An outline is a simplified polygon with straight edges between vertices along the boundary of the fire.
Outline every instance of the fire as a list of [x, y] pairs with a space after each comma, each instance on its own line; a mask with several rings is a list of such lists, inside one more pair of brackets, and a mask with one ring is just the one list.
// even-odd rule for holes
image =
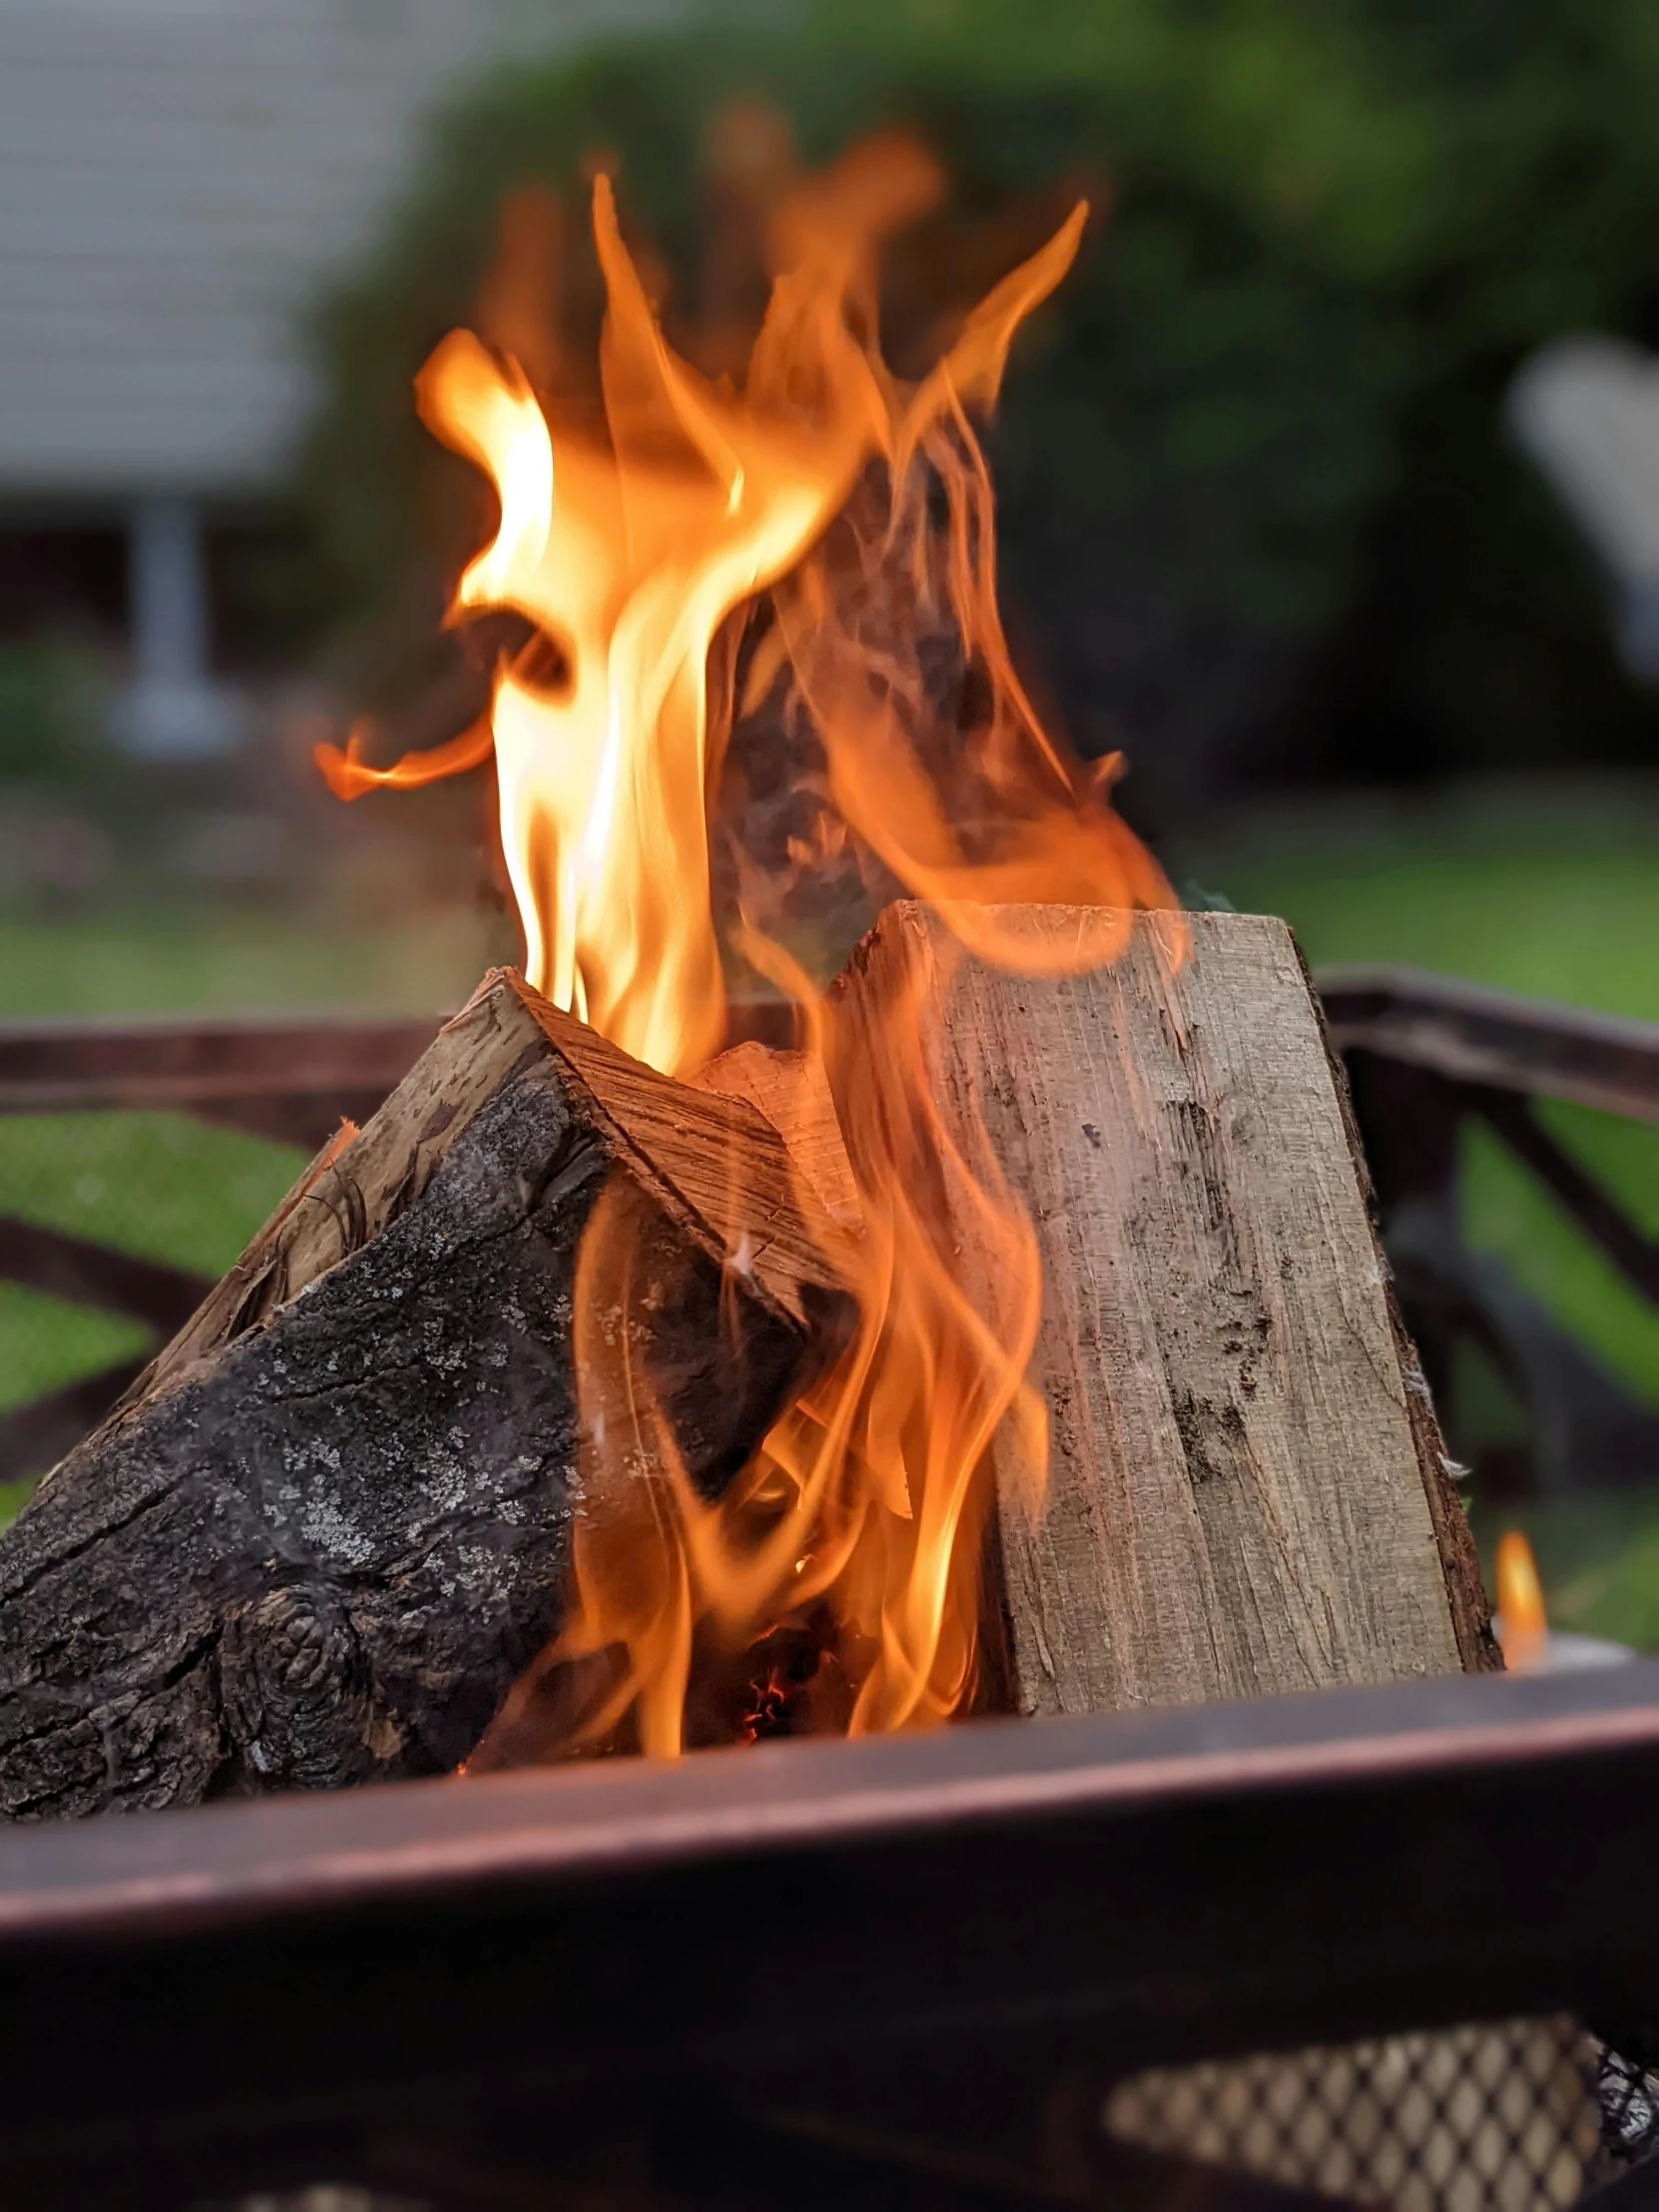
[[[592, 226], [609, 304], [601, 342], [602, 429], [463, 331], [440, 344], [416, 386], [427, 426], [489, 475], [500, 501], [497, 533], [461, 575], [455, 613], [509, 609], [535, 626], [537, 644], [498, 672], [487, 727], [384, 771], [328, 748], [319, 761], [339, 795], [423, 781], [495, 754], [502, 837], [534, 983], [644, 1061], [685, 1077], [722, 1044], [726, 1001], [711, 893], [709, 808], [733, 719], [782, 691], [824, 746], [821, 830], [802, 861], [846, 843], [938, 908], [968, 953], [1018, 967], [1033, 957], [999, 904], [1048, 900], [1099, 910], [1066, 964], [1093, 966], [1121, 943], [1131, 907], [1173, 904], [1161, 874], [1108, 805], [1117, 762], [1085, 773], [1050, 740], [1013, 669], [996, 606], [992, 491], [971, 417], [994, 402], [1016, 327], [1070, 268], [1087, 216], [1082, 206], [974, 310], [929, 374], [907, 385], [890, 373], [876, 345], [876, 256], [883, 240], [938, 201], [941, 173], [913, 141], [886, 136], [784, 192], [769, 213], [773, 294], [741, 384], [709, 381], [670, 348], [621, 235], [610, 181], [595, 183]], [[980, 1134], [946, 1125], [914, 1021], [898, 1008], [877, 1039], [862, 1035], [768, 932], [770, 885], [749, 877], [740, 950], [799, 1003], [808, 1051], [828, 1073], [863, 1224], [850, 1261], [858, 1318], [853, 1337], [717, 1500], [688, 1480], [630, 1357], [630, 1241], [601, 1203], [585, 1236], [575, 1322], [585, 1397], [630, 1410], [590, 1444], [562, 1658], [599, 1671], [570, 1739], [674, 1754], [689, 1740], [802, 1726], [886, 1730], [947, 1717], [975, 1696], [986, 1450], [1000, 1429], [1034, 1509], [1046, 1472], [1046, 1413], [1026, 1375], [1043, 1292], [1031, 1229]], [[946, 716], [933, 698], [923, 646], [944, 632], [974, 678], [972, 715]], [[957, 1240], [968, 1222], [996, 1288], [976, 1304], [962, 1287]]]
[[1531, 1547], [1524, 1533], [1510, 1529], [1500, 1537], [1496, 1554], [1497, 1615], [1501, 1624], [1505, 1666], [1514, 1671], [1529, 1671], [1543, 1660], [1548, 1644], [1547, 1618], [1541, 1585]]

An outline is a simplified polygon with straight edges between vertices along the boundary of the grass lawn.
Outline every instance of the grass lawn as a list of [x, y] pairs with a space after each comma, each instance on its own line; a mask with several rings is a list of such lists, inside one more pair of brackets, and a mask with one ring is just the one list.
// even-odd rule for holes
[[44, 919], [0, 904], [0, 1020], [132, 1014], [276, 1012], [316, 1007], [353, 1007], [385, 1014], [421, 1014], [457, 1004], [467, 996], [495, 951], [489, 925], [470, 908], [439, 910], [397, 925], [367, 928], [291, 912], [183, 903]]
[[1659, 1021], [1659, 816], [1571, 821], [1556, 833], [1540, 821], [1474, 823], [1462, 830], [1429, 824], [1419, 833], [1336, 836], [1322, 846], [1206, 854], [1203, 879], [1241, 908], [1282, 913], [1294, 923], [1310, 961], [1400, 961], [1543, 997]]

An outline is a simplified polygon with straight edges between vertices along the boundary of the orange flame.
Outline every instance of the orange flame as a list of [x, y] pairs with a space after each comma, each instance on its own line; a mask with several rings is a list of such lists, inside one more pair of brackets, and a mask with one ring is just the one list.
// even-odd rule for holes
[[[989, 294], [919, 385], [900, 384], [875, 346], [875, 257], [882, 240], [939, 198], [937, 165], [911, 141], [885, 137], [788, 193], [771, 214], [774, 291], [741, 388], [708, 382], [668, 347], [621, 236], [609, 181], [595, 184], [593, 226], [609, 303], [601, 344], [605, 436], [462, 332], [439, 345], [417, 386], [426, 423], [490, 474], [501, 502], [498, 532], [460, 578], [456, 610], [511, 609], [534, 624], [559, 671], [554, 683], [518, 662], [498, 672], [491, 715], [504, 843], [534, 983], [645, 1061], [687, 1075], [721, 1044], [726, 1010], [711, 895], [708, 802], [737, 703], [709, 671], [723, 624], [758, 617], [744, 706], [783, 683], [825, 746], [828, 849], [847, 835], [909, 889], [932, 900], [969, 953], [1020, 968], [1036, 959], [1008, 906], [1064, 900], [1098, 910], [1064, 960], [1074, 970], [1112, 956], [1135, 906], [1173, 904], [1161, 874], [1107, 804], [1117, 762], [1088, 775], [1060, 754], [1015, 675], [997, 614], [992, 494], [969, 412], [993, 403], [1017, 324], [1060, 280], [1078, 250], [1085, 208]], [[602, 1668], [600, 1688], [567, 1737], [673, 1754], [691, 1737], [798, 1724], [883, 1730], [949, 1716], [975, 1695], [986, 1452], [1000, 1431], [1017, 1487], [1034, 1508], [1046, 1474], [1046, 1414], [1026, 1378], [1043, 1289], [1034, 1236], [980, 1132], [945, 1120], [918, 1005], [885, 1008], [878, 1039], [855, 1004], [828, 1004], [755, 917], [767, 886], [750, 883], [741, 950], [802, 1007], [810, 1052], [828, 1073], [864, 1228], [850, 1263], [859, 1321], [851, 1341], [716, 1501], [693, 1485], [630, 1352], [630, 1236], [603, 1201], [584, 1236], [574, 1324], [586, 1416], [606, 1407], [574, 1543], [573, 1596], [558, 1656]], [[931, 702], [922, 640], [943, 629], [979, 680], [970, 730], [948, 725]], [[321, 764], [341, 796], [466, 765], [481, 742], [469, 734], [442, 764], [419, 756], [381, 772], [330, 749]], [[737, 1714], [698, 1719], [699, 1679], [737, 1678]], [[988, 1290], [965, 1290], [960, 1251], [979, 1253]]]
[[1502, 1644], [1506, 1667], [1516, 1671], [1528, 1671], [1541, 1663], [1548, 1645], [1548, 1629], [1544, 1599], [1534, 1557], [1526, 1536], [1518, 1530], [1508, 1530], [1500, 1537], [1496, 1554], [1497, 1614], [1502, 1627]]

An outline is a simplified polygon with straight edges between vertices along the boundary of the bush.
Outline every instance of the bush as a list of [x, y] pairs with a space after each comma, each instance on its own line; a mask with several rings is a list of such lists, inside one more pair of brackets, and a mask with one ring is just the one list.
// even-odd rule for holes
[[[478, 486], [415, 425], [408, 380], [431, 344], [472, 309], [503, 196], [524, 179], [546, 180], [574, 210], [595, 148], [617, 160], [628, 220], [663, 252], [678, 301], [695, 307], [713, 118], [736, 99], [769, 101], [788, 114], [809, 160], [893, 117], [917, 124], [950, 164], [960, 212], [1006, 247], [1075, 180], [1110, 186], [1111, 209], [1065, 288], [1018, 350], [994, 443], [1010, 618], [1086, 751], [1123, 742], [1134, 764], [1131, 810], [1169, 821], [1240, 774], [1395, 773], [1559, 758], [1627, 759], [1652, 746], [1656, 715], [1613, 665], [1599, 587], [1562, 521], [1499, 432], [1500, 394], [1516, 362], [1541, 338], [1582, 325], [1659, 335], [1659, 15], [1635, 0], [1056, 0], [917, 5], [838, 0], [784, 33], [710, 24], [641, 36], [486, 83], [454, 109], [433, 139], [424, 174], [374, 258], [318, 323], [328, 394], [307, 467], [311, 506], [339, 598], [361, 622], [360, 679], [383, 690], [417, 681], [446, 575], [488, 520]], [[893, 305], [941, 274], [978, 274], [965, 229], [939, 226], [894, 265]]]

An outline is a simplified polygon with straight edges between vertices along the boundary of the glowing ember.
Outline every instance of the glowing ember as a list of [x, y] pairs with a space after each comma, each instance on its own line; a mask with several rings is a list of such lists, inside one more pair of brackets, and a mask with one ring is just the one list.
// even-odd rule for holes
[[[1130, 906], [1172, 904], [1162, 876], [1107, 804], [1116, 765], [1078, 771], [1045, 734], [1012, 668], [997, 614], [990, 484], [969, 415], [994, 401], [1016, 325], [1064, 276], [1083, 233], [1084, 208], [968, 316], [956, 341], [919, 385], [900, 384], [875, 345], [875, 256], [882, 240], [939, 198], [939, 171], [913, 142], [886, 137], [787, 192], [771, 212], [773, 295], [741, 388], [708, 382], [668, 347], [620, 235], [609, 182], [596, 183], [592, 222], [609, 304], [601, 345], [604, 434], [464, 332], [438, 346], [417, 386], [427, 425], [491, 476], [500, 501], [499, 530], [460, 578], [456, 611], [510, 610], [534, 624], [539, 646], [498, 672], [488, 727], [382, 772], [329, 748], [319, 760], [338, 794], [426, 781], [495, 754], [505, 848], [533, 982], [643, 1060], [687, 1076], [721, 1045], [726, 1006], [712, 900], [708, 809], [734, 715], [782, 689], [824, 745], [821, 830], [801, 861], [846, 842], [938, 907], [969, 952], [1017, 968], [1032, 956], [997, 904], [1048, 900], [1098, 908], [1098, 925], [1065, 953], [1068, 968], [1095, 966], [1125, 939]], [[1043, 1288], [1030, 1228], [984, 1144], [945, 1127], [909, 1021], [897, 1017], [875, 1051], [847, 1033], [766, 928], [772, 885], [747, 882], [741, 951], [801, 1005], [807, 1045], [827, 1067], [862, 1217], [855, 1337], [718, 1500], [701, 1495], [678, 1464], [636, 1363], [629, 1240], [602, 1201], [585, 1236], [575, 1319], [585, 1408], [628, 1406], [628, 1420], [591, 1421], [563, 1655], [603, 1667], [573, 1740], [673, 1753], [691, 1738], [811, 1728], [888, 1729], [949, 1716], [974, 1696], [985, 1449], [1007, 1422], [1033, 1508], [1045, 1482], [1046, 1415], [1025, 1379]], [[972, 682], [973, 713], [940, 714], [920, 647], [946, 626]], [[988, 1313], [967, 1298], [947, 1213], [975, 1223], [997, 1287]], [[737, 668], [734, 623], [751, 631], [745, 695], [710, 672]]]

